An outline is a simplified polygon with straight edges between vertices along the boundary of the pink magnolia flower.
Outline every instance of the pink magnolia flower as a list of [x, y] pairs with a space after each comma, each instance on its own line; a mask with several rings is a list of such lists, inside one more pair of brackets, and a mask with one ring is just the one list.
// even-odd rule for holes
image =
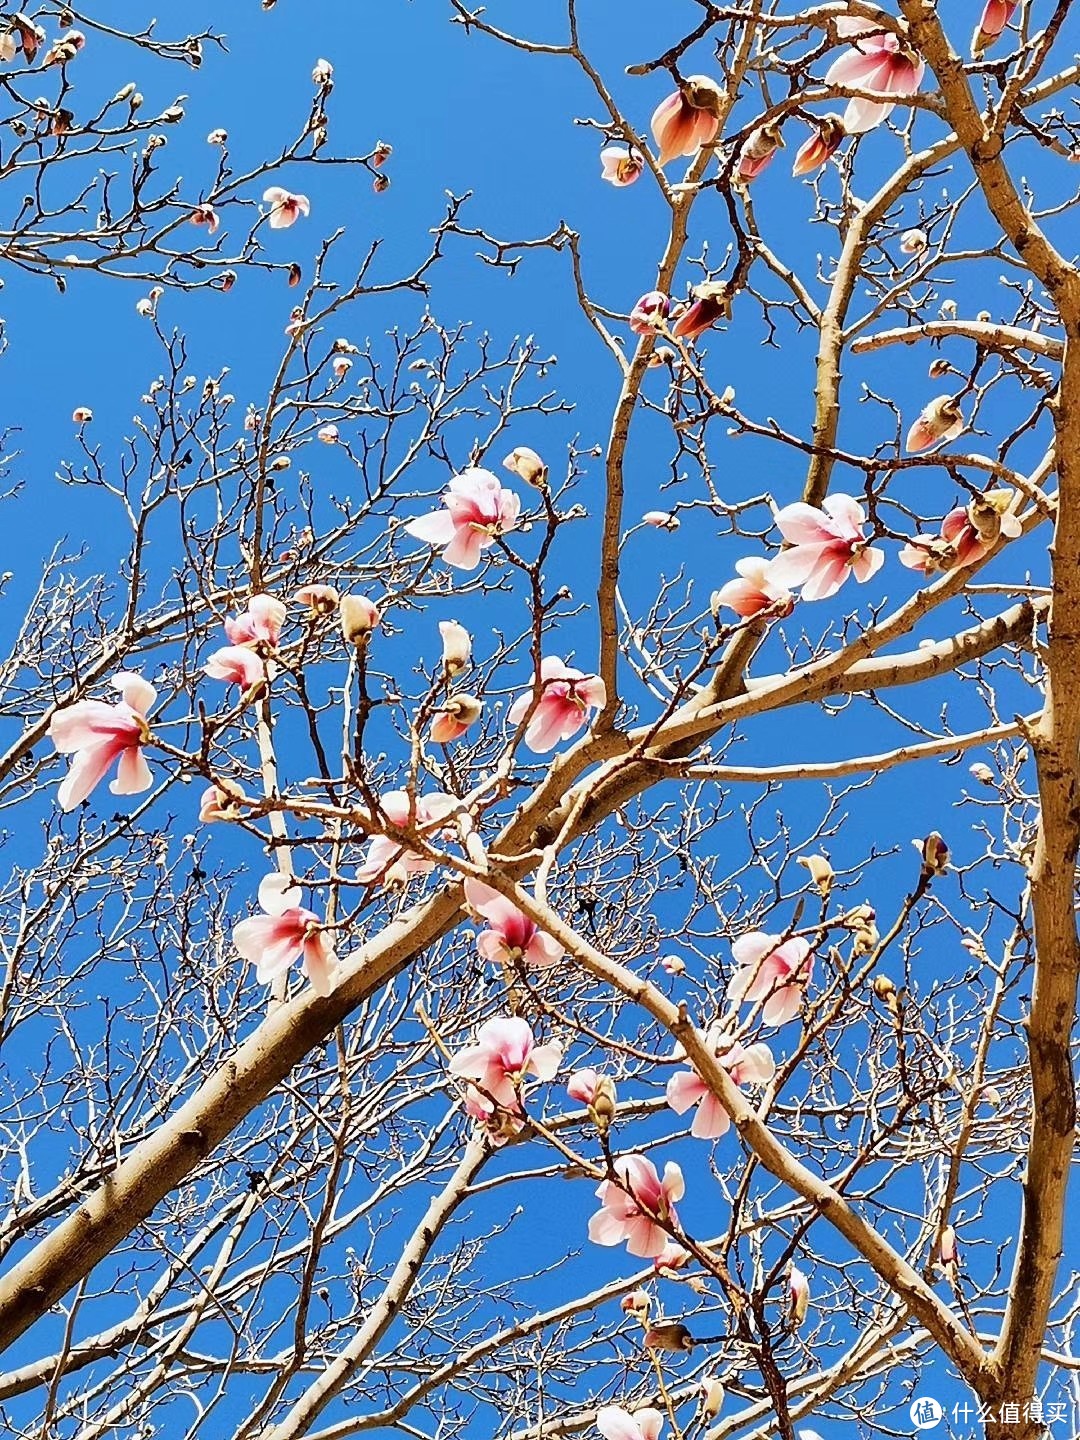
[[653, 510], [644, 513], [641, 522], [653, 528], [662, 529], [673, 532], [679, 529], [681, 523], [677, 515], [667, 511]]
[[535, 753], [546, 753], [562, 740], [569, 739], [588, 722], [590, 709], [603, 709], [607, 700], [605, 683], [596, 675], [588, 675], [569, 666], [559, 657], [546, 657], [541, 660], [540, 675], [534, 689], [526, 692], [515, 700], [508, 713], [508, 723], [514, 727], [523, 720], [533, 704], [535, 687], [540, 688], [540, 697], [525, 733], [525, 742]]
[[338, 590], [332, 586], [317, 583], [304, 586], [297, 590], [292, 598], [295, 603], [307, 605], [313, 614], [320, 615], [330, 614], [337, 608], [340, 598]]
[[213, 206], [209, 204], [201, 204], [196, 206], [190, 218], [192, 224], [206, 227], [211, 235], [216, 233], [220, 225], [220, 218]]
[[405, 528], [408, 534], [426, 543], [442, 548], [442, 559], [453, 567], [471, 570], [478, 565], [483, 551], [495, 542], [496, 537], [515, 529], [521, 504], [517, 495], [501, 486], [496, 476], [487, 470], [471, 467], [452, 479], [442, 498], [445, 508], [411, 521]]
[[775, 517], [777, 525], [790, 547], [769, 563], [767, 575], [770, 585], [786, 588], [800, 586], [803, 600], [826, 599], [835, 594], [852, 572], [860, 583], [868, 581], [884, 563], [884, 553], [869, 546], [862, 532], [866, 516], [858, 502], [848, 495], [836, 494], [826, 498], [821, 509], [799, 502], [784, 507]]
[[965, 426], [965, 420], [958, 402], [946, 394], [937, 397], [928, 403], [908, 431], [905, 443], [909, 452], [920, 452], [941, 441], [947, 442], [959, 437]]
[[236, 803], [237, 797], [221, 786], [213, 785], [204, 790], [200, 798], [200, 806], [198, 818], [201, 823], [211, 823], [234, 819], [241, 813]]
[[809, 1282], [805, 1274], [792, 1264], [789, 1273], [789, 1296], [790, 1314], [793, 1327], [797, 1329], [802, 1323], [808, 1311], [810, 1296]]
[[556, 1042], [536, 1045], [531, 1027], [521, 1017], [498, 1017], [485, 1022], [479, 1029], [476, 1043], [462, 1051], [450, 1061], [450, 1073], [472, 1083], [471, 1103], [486, 1117], [493, 1114], [496, 1107], [520, 1114], [519, 1091], [529, 1072], [541, 1081], [552, 1080], [562, 1059], [562, 1047]]
[[[368, 846], [364, 863], [356, 872], [356, 880], [361, 884], [403, 882], [411, 876], [429, 874], [435, 867], [435, 861], [409, 848], [390, 836], [374, 836]], [[418, 831], [427, 831], [433, 828], [455, 808], [457, 800], [442, 792], [433, 792], [429, 795], [416, 798], [413, 824]], [[410, 825], [410, 797], [405, 790], [384, 793], [379, 800], [380, 807], [390, 824], [403, 828]]]
[[109, 786], [113, 794], [138, 794], [152, 786], [152, 776], [142, 751], [151, 736], [146, 714], [156, 699], [156, 691], [151, 684], [136, 673], [122, 672], [112, 677], [111, 683], [121, 696], [120, 702], [112, 704], [97, 700], [81, 701], [57, 710], [50, 719], [48, 733], [58, 753], [74, 755], [68, 774], [57, 790], [58, 803], [64, 811], [70, 811], [86, 799], [117, 761], [117, 777]]
[[670, 311], [670, 300], [663, 292], [651, 291], [641, 296], [632, 309], [629, 319], [630, 328], [634, 333], [644, 335], [656, 333], [662, 326]]
[[662, 1181], [653, 1163], [642, 1155], [630, 1154], [616, 1160], [613, 1167], [617, 1180], [604, 1180], [595, 1192], [603, 1207], [590, 1218], [588, 1230], [590, 1241], [609, 1247], [626, 1241], [629, 1254], [643, 1258], [660, 1257], [669, 1239], [662, 1225], [677, 1218], [674, 1205], [686, 1192], [681, 1168], [673, 1162], [666, 1163]]
[[644, 169], [644, 157], [636, 147], [619, 144], [611, 144], [603, 148], [600, 153], [602, 168], [602, 179], [618, 187], [625, 187], [637, 181]]
[[[713, 1139], [724, 1135], [730, 1127], [730, 1118], [723, 1106], [694, 1069], [677, 1071], [670, 1077], [666, 1089], [667, 1104], [675, 1113], [681, 1115], [696, 1106], [690, 1133], [698, 1138]], [[745, 1047], [739, 1042], [728, 1044], [719, 1026], [714, 1026], [707, 1032], [706, 1041], [735, 1084], [766, 1084], [776, 1071], [773, 1056], [767, 1045], [760, 1043]]]
[[262, 684], [267, 678], [266, 662], [253, 650], [243, 645], [231, 645], [217, 650], [210, 655], [204, 667], [204, 672], [208, 677], [238, 685], [245, 691]]
[[658, 1440], [664, 1421], [660, 1412], [651, 1407], [642, 1408], [632, 1414], [622, 1407], [612, 1405], [600, 1407], [596, 1415], [596, 1427], [605, 1440]]
[[849, 101], [843, 117], [844, 129], [850, 134], [862, 134], [880, 124], [894, 108], [895, 98], [911, 97], [919, 90], [926, 64], [921, 56], [903, 44], [895, 33], [874, 29], [872, 22], [843, 18], [837, 22], [838, 31], [852, 38], [852, 47], [835, 61], [825, 75], [824, 83], [865, 91], [881, 100], [854, 98]]
[[902, 548], [898, 556], [900, 563], [910, 569], [918, 570], [928, 575], [967, 566], [982, 558], [991, 547], [981, 537], [971, 521], [966, 508], [958, 507], [947, 514], [942, 522], [940, 536], [917, 535]]
[[683, 339], [695, 339], [721, 320], [731, 319], [731, 296], [727, 285], [723, 282], [708, 281], [692, 288], [692, 301], [672, 325], [672, 334]]
[[280, 641], [281, 629], [287, 614], [285, 604], [268, 594], [257, 594], [250, 597], [246, 610], [237, 615], [224, 619], [224, 629], [231, 644], [235, 646], [254, 646], [262, 643], [275, 649]]
[[810, 173], [824, 165], [841, 144], [846, 135], [843, 122], [840, 117], [834, 114], [828, 114], [820, 118], [816, 131], [797, 150], [792, 171], [793, 176], [799, 176]]
[[320, 995], [328, 994], [332, 988], [331, 969], [337, 958], [316, 914], [301, 906], [301, 888], [288, 877], [278, 872], [272, 872], [263, 878], [258, 891], [258, 902], [264, 914], [239, 922], [233, 929], [233, 943], [240, 955], [256, 966], [256, 976], [260, 984], [267, 984], [280, 975], [299, 957], [303, 973]]
[[280, 186], [271, 186], [264, 191], [263, 200], [271, 207], [268, 220], [270, 228], [289, 228], [302, 216], [307, 217], [310, 213], [310, 202], [306, 196], [292, 193]]
[[675, 1241], [669, 1240], [658, 1255], [653, 1258], [653, 1270], [662, 1275], [665, 1271], [673, 1272], [686, 1266], [693, 1257], [690, 1251]]
[[735, 568], [740, 578], [726, 582], [711, 598], [714, 611], [723, 606], [730, 608], [743, 618], [750, 618], [766, 609], [771, 609], [779, 617], [790, 614], [794, 606], [794, 598], [789, 591], [773, 583], [769, 575], [770, 562], [764, 557], [744, 557], [735, 563]]
[[813, 962], [808, 942], [803, 937], [793, 937], [781, 943], [781, 936], [754, 931], [739, 936], [732, 944], [733, 957], [738, 967], [728, 984], [727, 995], [732, 1002], [755, 1003], [763, 1001], [762, 1019], [766, 1025], [781, 1026], [800, 1012], [805, 988], [811, 977]]
[[480, 716], [483, 710], [483, 704], [478, 698], [469, 694], [462, 693], [450, 696], [436, 714], [430, 729], [430, 737], [433, 742], [439, 744], [448, 744], [461, 737]]
[[719, 87], [708, 76], [690, 76], [682, 88], [666, 98], [654, 111], [651, 121], [651, 128], [658, 152], [658, 163], [662, 166], [681, 156], [691, 156], [715, 140], [719, 126], [718, 111], [721, 95]]
[[757, 178], [771, 162], [777, 150], [783, 147], [780, 124], [776, 122], [769, 122], [753, 130], [746, 138], [739, 152], [737, 168], [737, 176], [746, 183]]
[[972, 55], [977, 58], [995, 43], [1009, 24], [1017, 7], [1018, 0], [987, 0], [977, 27], [972, 38], [971, 49]]
[[567, 1085], [567, 1092], [570, 1097], [586, 1105], [591, 1105], [595, 1097], [600, 1076], [596, 1070], [590, 1067], [585, 1067], [571, 1073]]
[[537, 968], [548, 968], [558, 963], [565, 953], [564, 947], [555, 939], [541, 930], [535, 923], [508, 900], [487, 885], [471, 878], [464, 881], [465, 897], [470, 907], [487, 922], [487, 928], [478, 935], [477, 947], [482, 957], [493, 963], [512, 964], [519, 960]]

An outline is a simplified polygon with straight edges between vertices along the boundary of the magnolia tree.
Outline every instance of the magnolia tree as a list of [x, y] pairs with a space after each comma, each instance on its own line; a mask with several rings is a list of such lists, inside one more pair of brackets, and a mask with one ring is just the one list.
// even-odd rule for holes
[[[46, 5], [0, 14], [4, 279], [9, 317], [41, 302], [38, 340], [59, 355], [91, 302], [102, 369], [39, 388], [32, 478], [9, 430], [5, 609], [0, 1147], [0, 1415], [10, 1436], [344, 1440], [360, 1433], [665, 1440], [941, 1433], [1023, 1440], [1076, 1433], [1079, 1307], [1066, 1204], [1073, 1149], [1080, 668], [1080, 273], [1071, 260], [1079, 144], [1069, 0], [678, 4], [620, 17], [587, 2], [407, 7], [431, 54], [406, 53], [395, 5], [319, 30], [286, 4], [165, 40], [149, 17]], [[394, 203], [448, 152], [416, 103], [477, 154], [476, 192], [419, 215]], [[525, 173], [532, 208], [504, 204], [498, 167]], [[393, 71], [394, 106], [366, 105], [371, 66]]]

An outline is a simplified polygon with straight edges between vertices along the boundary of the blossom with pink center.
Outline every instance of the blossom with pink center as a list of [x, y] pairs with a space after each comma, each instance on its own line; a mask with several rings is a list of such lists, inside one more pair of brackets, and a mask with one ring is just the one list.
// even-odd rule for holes
[[658, 152], [658, 162], [662, 167], [681, 156], [692, 156], [715, 140], [719, 126], [718, 112], [721, 96], [720, 87], [708, 77], [697, 75], [690, 77], [681, 88], [662, 101], [651, 117], [651, 128]]
[[476, 1043], [463, 1050], [451, 1060], [449, 1067], [452, 1074], [471, 1083], [470, 1098], [474, 1114], [477, 1110], [485, 1117], [492, 1115], [497, 1107], [520, 1115], [519, 1091], [529, 1073], [542, 1081], [552, 1080], [562, 1059], [562, 1047], [555, 1041], [537, 1046], [530, 1025], [521, 1017], [498, 1017], [485, 1022], [478, 1031]]
[[277, 872], [272, 872], [263, 878], [258, 891], [259, 904], [264, 913], [238, 923], [233, 929], [233, 943], [240, 955], [256, 966], [256, 976], [260, 984], [267, 984], [286, 971], [297, 958], [301, 959], [301, 971], [320, 995], [328, 994], [332, 988], [331, 971], [337, 957], [317, 915], [301, 906], [301, 889], [288, 877]]
[[[681, 1115], [696, 1106], [690, 1133], [698, 1138], [713, 1139], [724, 1135], [730, 1127], [730, 1118], [723, 1106], [694, 1069], [677, 1071], [670, 1077], [666, 1089], [667, 1104], [675, 1113]], [[740, 1042], [728, 1043], [719, 1026], [712, 1026], [706, 1035], [706, 1042], [736, 1085], [768, 1083], [776, 1070], [769, 1046], [760, 1043], [745, 1047]], [[679, 1055], [685, 1054], [679, 1046]]]
[[58, 753], [73, 755], [68, 773], [57, 792], [58, 803], [64, 811], [70, 811], [86, 799], [114, 764], [118, 762], [116, 779], [108, 787], [113, 794], [138, 794], [149, 788], [154, 783], [142, 749], [151, 736], [146, 714], [156, 699], [156, 690], [136, 673], [122, 672], [112, 677], [111, 683], [121, 696], [120, 702], [113, 704], [97, 700], [81, 701], [57, 710], [49, 721], [48, 734]]
[[629, 319], [630, 328], [634, 333], [643, 335], [654, 334], [661, 328], [670, 311], [670, 300], [663, 292], [651, 291], [641, 296], [632, 309]]
[[281, 630], [287, 615], [286, 607], [282, 602], [267, 594], [252, 595], [245, 610], [238, 615], [224, 619], [224, 629], [231, 644], [237, 646], [254, 646], [262, 643], [275, 649], [280, 641]]
[[607, 701], [606, 688], [602, 679], [595, 675], [588, 675], [568, 665], [559, 657], [546, 657], [541, 660], [540, 674], [534, 689], [526, 692], [515, 700], [507, 715], [508, 723], [514, 727], [522, 722], [533, 705], [537, 687], [541, 693], [525, 733], [525, 742], [535, 753], [547, 753], [561, 741], [569, 739], [588, 723], [590, 710], [603, 709]]
[[971, 48], [972, 55], [978, 58], [997, 41], [1011, 21], [1019, 0], [987, 0], [972, 39]]
[[477, 948], [482, 957], [492, 963], [513, 964], [520, 961], [537, 968], [547, 968], [558, 963], [565, 953], [564, 946], [544, 932], [509, 900], [482, 882], [469, 878], [464, 881], [465, 898], [470, 907], [488, 923], [477, 939]]
[[843, 17], [837, 24], [838, 30], [852, 39], [851, 49], [834, 61], [824, 78], [824, 83], [863, 91], [882, 99], [854, 98], [849, 101], [843, 116], [844, 129], [850, 134], [862, 134], [880, 124], [893, 109], [896, 99], [910, 97], [918, 91], [925, 69], [925, 61], [892, 31], [875, 30], [871, 22]]
[[445, 508], [411, 521], [405, 528], [408, 534], [426, 543], [442, 548], [442, 559], [453, 567], [470, 570], [479, 564], [482, 552], [494, 543], [494, 539], [516, 528], [520, 507], [519, 497], [513, 492], [503, 488], [495, 475], [484, 469], [470, 467], [452, 479], [442, 499]]
[[729, 320], [731, 316], [731, 296], [729, 288], [724, 282], [708, 281], [692, 288], [692, 301], [672, 326], [672, 334], [682, 339], [695, 339], [721, 320]]
[[949, 395], [941, 395], [928, 403], [908, 431], [905, 443], [908, 452], [920, 452], [939, 442], [948, 442], [958, 437], [965, 427], [965, 420], [958, 402]]
[[609, 1247], [626, 1241], [629, 1254], [643, 1258], [659, 1257], [664, 1251], [669, 1238], [663, 1226], [677, 1218], [674, 1206], [684, 1195], [685, 1187], [681, 1168], [673, 1162], [666, 1164], [662, 1180], [651, 1161], [641, 1155], [631, 1154], [616, 1159], [612, 1168], [618, 1179], [603, 1181], [595, 1192], [603, 1207], [590, 1218], [588, 1230], [590, 1241]]
[[[378, 835], [369, 842], [364, 863], [355, 873], [358, 883], [369, 884], [379, 881], [385, 884], [400, 883], [415, 875], [428, 875], [435, 867], [435, 861], [409, 848], [390, 836]], [[443, 792], [433, 792], [426, 796], [416, 797], [411, 823], [417, 831], [429, 832], [455, 808], [457, 801]], [[410, 827], [410, 797], [405, 790], [384, 793], [379, 800], [380, 808], [390, 823], [401, 828]]]
[[742, 618], [750, 618], [768, 608], [779, 617], [791, 614], [795, 600], [790, 591], [776, 585], [769, 577], [770, 562], [764, 557], [753, 556], [741, 559], [734, 564], [740, 578], [729, 581], [713, 594], [711, 602], [714, 611], [724, 606], [732, 609]]
[[776, 122], [769, 122], [752, 130], [745, 140], [739, 152], [737, 167], [738, 178], [748, 183], [758, 177], [771, 162], [777, 150], [783, 147], [780, 125]]
[[775, 515], [776, 523], [790, 547], [769, 563], [767, 575], [771, 585], [783, 588], [800, 587], [803, 600], [823, 599], [834, 596], [851, 573], [861, 583], [868, 582], [884, 562], [884, 552], [869, 546], [863, 532], [866, 516], [859, 503], [847, 494], [827, 496], [821, 509], [799, 502], [784, 507]]
[[205, 226], [211, 235], [216, 233], [220, 225], [220, 218], [213, 206], [208, 204], [201, 204], [196, 206], [190, 218], [192, 224], [200, 227]]
[[337, 608], [340, 596], [336, 587], [317, 583], [304, 586], [297, 590], [292, 598], [295, 603], [307, 605], [313, 614], [320, 615], [330, 614]]
[[984, 541], [971, 521], [966, 508], [958, 507], [945, 515], [939, 536], [917, 535], [902, 548], [898, 556], [900, 563], [910, 569], [918, 570], [928, 575], [967, 566], [982, 558], [992, 546]]
[[800, 1013], [805, 989], [811, 977], [813, 961], [808, 942], [803, 937], [792, 937], [784, 941], [777, 935], [753, 931], [739, 936], [732, 944], [733, 957], [738, 967], [730, 979], [727, 991], [728, 999], [735, 1003], [756, 1003], [764, 1001], [762, 1016], [764, 1023], [771, 1026], [782, 1026]]
[[270, 228], [287, 228], [292, 226], [300, 216], [307, 217], [310, 213], [310, 203], [307, 196], [292, 193], [280, 186], [271, 186], [264, 191], [263, 201], [270, 206], [268, 222]]
[[238, 685], [246, 691], [262, 684], [267, 678], [266, 662], [252, 649], [243, 645], [233, 645], [218, 649], [209, 656], [204, 668], [204, 673], [211, 678]]
[[611, 144], [604, 147], [600, 153], [602, 168], [602, 179], [617, 187], [624, 187], [634, 183], [640, 176], [644, 167], [644, 157], [637, 147], [618, 144]]
[[843, 122], [839, 116], [831, 114], [821, 117], [813, 134], [797, 150], [792, 171], [793, 177], [808, 174], [824, 165], [838, 148], [846, 135]]
[[642, 1408], [632, 1414], [622, 1407], [611, 1405], [598, 1408], [596, 1415], [596, 1427], [605, 1440], [658, 1440], [664, 1421], [660, 1412], [651, 1407]]
[[810, 1298], [810, 1291], [808, 1279], [804, 1273], [792, 1264], [789, 1273], [789, 1299], [790, 1315], [793, 1327], [797, 1329], [806, 1317], [808, 1310]]

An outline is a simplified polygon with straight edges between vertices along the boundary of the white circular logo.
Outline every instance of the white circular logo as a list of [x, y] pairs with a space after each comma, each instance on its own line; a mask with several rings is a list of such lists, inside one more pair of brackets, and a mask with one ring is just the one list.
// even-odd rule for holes
[[929, 1430], [934, 1428], [942, 1421], [944, 1414], [943, 1408], [935, 1398], [928, 1396], [923, 1396], [916, 1399], [911, 1405], [909, 1411], [911, 1421], [917, 1430]]

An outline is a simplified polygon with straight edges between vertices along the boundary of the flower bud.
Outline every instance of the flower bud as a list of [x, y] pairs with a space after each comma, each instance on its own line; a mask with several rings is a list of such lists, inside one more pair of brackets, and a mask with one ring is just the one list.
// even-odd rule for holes
[[975, 762], [969, 768], [969, 772], [975, 780], [984, 785], [990, 786], [994, 786], [996, 782], [996, 778], [993, 771], [989, 766], [982, 762]]
[[613, 1080], [608, 1076], [598, 1076], [591, 1101], [588, 1106], [588, 1110], [600, 1136], [604, 1137], [608, 1134], [617, 1112], [617, 1091]]
[[378, 625], [381, 617], [378, 609], [372, 601], [365, 596], [347, 595], [340, 598], [339, 611], [343, 636], [347, 642], [359, 647], [365, 645], [371, 633]]
[[504, 467], [517, 475], [528, 484], [541, 488], [546, 484], [548, 474], [546, 465], [536, 451], [528, 447], [517, 447], [508, 454], [502, 462]]
[[915, 255], [922, 254], [928, 247], [928, 238], [924, 231], [916, 228], [904, 232], [900, 239], [900, 249], [904, 254]]
[[320, 442], [327, 444], [333, 444], [337, 443], [339, 436], [338, 428], [332, 424], [328, 424], [321, 427], [317, 433], [317, 437]]
[[920, 853], [922, 860], [922, 874], [928, 878], [944, 874], [948, 867], [949, 850], [946, 843], [938, 832], [932, 831], [923, 839], [913, 839], [912, 844]]
[[639, 1288], [630, 1292], [621, 1299], [620, 1308], [626, 1313], [641, 1315], [646, 1314], [651, 1304], [651, 1296], [644, 1290]]
[[320, 58], [314, 66], [311, 77], [314, 84], [318, 86], [325, 87], [331, 83], [333, 75], [333, 66], [328, 60]]
[[645, 513], [642, 517], [642, 522], [654, 528], [662, 529], [673, 532], [679, 529], [681, 522], [677, 516], [667, 511], [652, 510]]
[[701, 1380], [699, 1384], [701, 1412], [708, 1419], [715, 1419], [722, 1407], [725, 1396], [725, 1389], [722, 1383], [716, 1377], [705, 1375]]
[[89, 407], [83, 406], [79, 406], [74, 409], [72, 416], [73, 423], [79, 425], [83, 425], [93, 420], [93, 412]]
[[823, 899], [827, 899], [831, 891], [834, 879], [834, 872], [829, 862], [824, 856], [811, 856], [799, 857], [797, 862], [808, 870], [812, 882]]
[[443, 643], [442, 663], [447, 673], [452, 676], [465, 668], [470, 663], [472, 639], [468, 631], [455, 620], [438, 622]]

